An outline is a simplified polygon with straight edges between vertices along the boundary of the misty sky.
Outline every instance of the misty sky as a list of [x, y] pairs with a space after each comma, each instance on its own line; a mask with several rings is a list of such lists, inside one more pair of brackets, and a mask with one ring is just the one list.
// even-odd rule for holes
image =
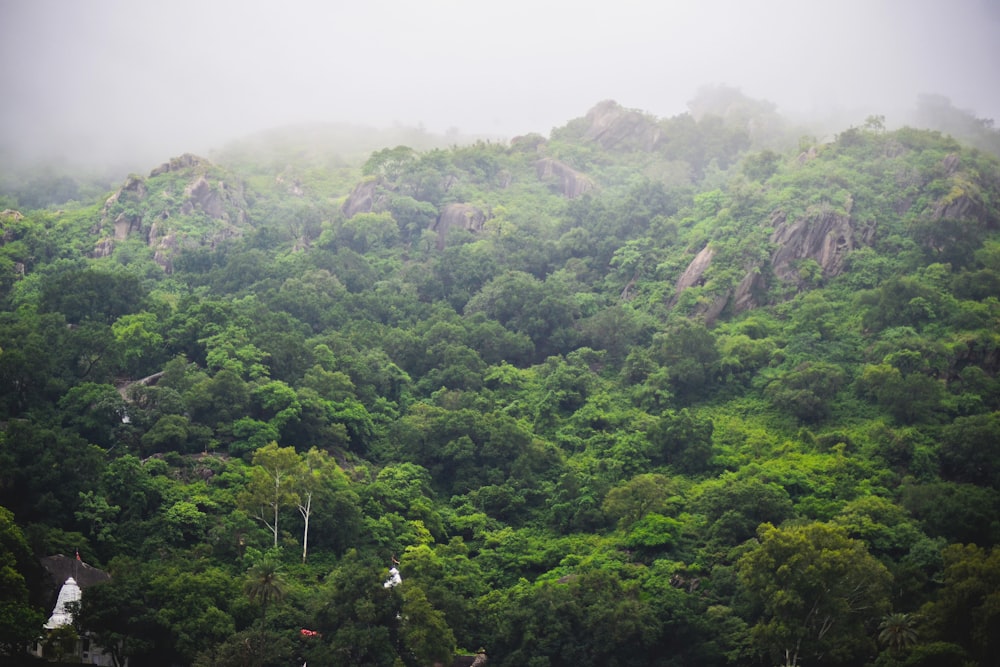
[[298, 122], [341, 121], [377, 126], [422, 124], [430, 130], [509, 136], [533, 131], [546, 134], [605, 98], [664, 117], [682, 113], [701, 85], [723, 84], [738, 87], [749, 96], [771, 100], [784, 113], [864, 110], [892, 115], [894, 110], [913, 106], [919, 93], [941, 93], [957, 107], [1000, 120], [1000, 0], [700, 0], [696, 2], [465, 0], [161, 0], [0, 0], [0, 151], [41, 159], [67, 155], [75, 159], [141, 156], [152, 163], [186, 151], [201, 152], [257, 130]]

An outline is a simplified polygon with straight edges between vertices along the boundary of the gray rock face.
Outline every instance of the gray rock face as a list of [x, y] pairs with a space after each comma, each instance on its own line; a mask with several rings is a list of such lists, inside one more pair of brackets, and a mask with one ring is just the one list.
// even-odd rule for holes
[[[716, 254], [716, 250], [707, 244], [695, 257], [677, 280], [673, 297], [668, 301], [668, 307], [672, 308], [677, 303], [682, 292], [690, 288], [704, 284], [704, 275]], [[729, 293], [713, 302], [701, 305], [691, 314], [696, 317], [701, 317], [707, 325], [711, 325], [728, 303]]]
[[589, 177], [573, 169], [566, 164], [552, 158], [544, 158], [535, 162], [537, 178], [543, 181], [554, 181], [562, 195], [570, 199], [578, 197], [594, 189], [594, 183]]
[[827, 210], [822, 210], [804, 216], [793, 221], [788, 221], [783, 212], [777, 212], [771, 217], [774, 228], [770, 241], [778, 247], [772, 255], [770, 263], [775, 276], [784, 281], [798, 282], [797, 264], [800, 260], [811, 259], [818, 263], [825, 278], [834, 277], [843, 272], [845, 259], [850, 251], [870, 243], [873, 229], [857, 229], [848, 214]]
[[[142, 226], [142, 216], [138, 209], [139, 204], [146, 198], [148, 194], [144, 179], [138, 176], [130, 175], [120, 189], [107, 199], [104, 205], [102, 213], [101, 228], [110, 223], [114, 228], [113, 239], [122, 240], [126, 239], [129, 233], [139, 231]], [[119, 207], [118, 203], [124, 205]]]
[[187, 186], [184, 192], [186, 199], [181, 208], [182, 214], [189, 214], [199, 209], [213, 219], [222, 219], [225, 215], [225, 209], [223, 204], [221, 192], [225, 191], [225, 184], [220, 182], [219, 189], [214, 189], [203, 175]]
[[458, 228], [476, 232], [482, 231], [483, 226], [487, 219], [486, 214], [475, 206], [465, 203], [451, 203], [443, 207], [433, 228], [437, 235], [437, 246], [439, 250], [445, 247], [447, 234], [451, 229]]
[[755, 308], [760, 301], [767, 288], [766, 280], [759, 270], [751, 270], [746, 275], [737, 287], [732, 297], [723, 304], [723, 307], [731, 301], [733, 308], [736, 312], [741, 312]]
[[715, 250], [707, 245], [696, 256], [681, 275], [676, 284], [675, 289], [676, 294], [701, 282], [703, 274], [709, 266], [713, 257], [715, 256]]
[[360, 213], [372, 212], [381, 202], [381, 197], [378, 193], [378, 189], [380, 182], [375, 179], [363, 181], [359, 183], [355, 187], [342, 206], [341, 210], [346, 218], [350, 218]]
[[[154, 260], [168, 272], [172, 270], [172, 257], [183, 248], [205, 244], [215, 246], [219, 241], [240, 235], [249, 222], [242, 185], [224, 178], [224, 174], [207, 160], [187, 153], [152, 170], [148, 179], [133, 175], [105, 202], [100, 221], [91, 231], [100, 236], [91, 254], [97, 258], [111, 255], [116, 244], [138, 234], [154, 252]], [[204, 214], [213, 224], [180, 232], [170, 221], [179, 216], [189, 216], [197, 213]], [[166, 181], [161, 179], [168, 174], [180, 174]]]
[[536, 133], [530, 133], [530, 134], [513, 137], [510, 141], [511, 148], [519, 152], [530, 153], [540, 153], [549, 141], [541, 135]]
[[167, 173], [180, 171], [197, 167], [207, 168], [212, 166], [211, 162], [198, 156], [189, 153], [185, 153], [179, 157], [173, 158], [167, 162], [152, 170], [149, 177], [153, 178]]
[[618, 149], [651, 151], [662, 138], [662, 131], [654, 118], [639, 111], [626, 109], [614, 101], [608, 100], [598, 104], [588, 112], [585, 119], [589, 126], [584, 135], [586, 139], [596, 142], [608, 150]]
[[[774, 230], [769, 240], [776, 246], [767, 265], [750, 267], [738, 286], [721, 294], [712, 301], [701, 306], [693, 314], [704, 318], [709, 325], [729, 306], [734, 312], [742, 312], [757, 307], [768, 287], [768, 274], [779, 280], [803, 287], [803, 282], [799, 275], [799, 267], [802, 260], [811, 259], [820, 266], [824, 278], [832, 278], [843, 272], [847, 254], [853, 250], [872, 243], [875, 228], [857, 223], [849, 214], [850, 202], [846, 213], [828, 209], [817, 210], [789, 221], [783, 211], [777, 211], [772, 214], [770, 223]], [[678, 280], [671, 305], [675, 304], [681, 292], [689, 288], [703, 283], [703, 276], [717, 253], [707, 245], [691, 262]]]

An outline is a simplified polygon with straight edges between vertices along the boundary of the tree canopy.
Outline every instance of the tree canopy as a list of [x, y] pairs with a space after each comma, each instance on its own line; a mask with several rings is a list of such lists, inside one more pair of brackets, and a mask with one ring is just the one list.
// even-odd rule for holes
[[[394, 142], [336, 166], [316, 152], [253, 148], [175, 160], [90, 201], [65, 202], [69, 184], [55, 180], [5, 195], [0, 230], [0, 654], [14, 655], [39, 636], [53, 591], [37, 567], [37, 557], [74, 553], [111, 574], [110, 582], [85, 588], [75, 627], [111, 652], [118, 665], [428, 665], [482, 652], [499, 665], [866, 665], [989, 664], [997, 649], [997, 547], [1000, 537], [1000, 162], [987, 148], [997, 131], [967, 123], [930, 99], [925, 110], [953, 128], [895, 128], [876, 115], [822, 143], [804, 136], [768, 104], [720, 89], [698, 97], [689, 113], [662, 119], [607, 102], [549, 134], [449, 147]], [[383, 586], [393, 567], [402, 583]]]

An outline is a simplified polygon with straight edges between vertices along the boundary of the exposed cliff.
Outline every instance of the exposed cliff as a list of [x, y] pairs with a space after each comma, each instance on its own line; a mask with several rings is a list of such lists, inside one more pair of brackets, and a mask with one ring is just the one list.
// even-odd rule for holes
[[787, 282], [800, 283], [799, 265], [802, 260], [813, 260], [820, 266], [823, 278], [835, 277], [843, 272], [847, 255], [850, 251], [870, 244], [874, 236], [875, 228], [852, 219], [848, 212], [838, 212], [828, 207], [813, 210], [794, 220], [788, 220], [784, 212], [778, 210], [772, 217], [771, 224], [775, 228], [769, 240], [775, 247], [770, 263], [773, 274], [778, 278]]
[[587, 127], [583, 138], [597, 143], [606, 150], [634, 150], [651, 151], [661, 139], [663, 133], [655, 117], [635, 110], [626, 109], [614, 101], [608, 100], [598, 104], [589, 111], [585, 117]]
[[[771, 231], [768, 241], [771, 249], [768, 261], [744, 266], [744, 278], [734, 287], [715, 292], [711, 298], [702, 298], [690, 313], [711, 322], [727, 309], [737, 313], [763, 305], [770, 294], [791, 294], [817, 286], [845, 273], [849, 254], [861, 248], [875, 246], [880, 235], [879, 226], [873, 218], [856, 214], [853, 197], [848, 193], [841, 207], [825, 204], [812, 206], [793, 217], [783, 209], [774, 210], [765, 224]], [[896, 194], [892, 208], [897, 215], [909, 218], [917, 240], [931, 253], [941, 253], [961, 235], [1000, 228], [1000, 220], [986, 193], [995, 190], [996, 184], [985, 182], [979, 174], [962, 169], [956, 156], [950, 154], [941, 161], [939, 169], [947, 175], [936, 185], [946, 192], [935, 199], [928, 200], [903, 193]], [[682, 293], [689, 288], [707, 284], [714, 262], [732, 263], [732, 257], [720, 256], [709, 244], [692, 259], [677, 281], [668, 305], [676, 305]], [[948, 261], [951, 255], [943, 254], [941, 261]], [[786, 289], [772, 290], [782, 283]]]
[[92, 255], [98, 257], [110, 255], [117, 244], [137, 235], [154, 251], [155, 261], [168, 271], [172, 271], [172, 259], [182, 248], [203, 245], [214, 246], [222, 240], [240, 236], [249, 225], [248, 207], [243, 186], [239, 181], [205, 159], [188, 153], [154, 168], [146, 179], [137, 175], [130, 175], [120, 188], [105, 201], [99, 221], [91, 231], [98, 236]]
[[433, 229], [437, 234], [437, 249], [444, 249], [448, 232], [452, 229], [458, 228], [476, 232], [481, 231], [487, 219], [486, 214], [475, 206], [465, 203], [454, 203], [444, 206]]
[[383, 185], [380, 179], [371, 177], [358, 183], [341, 206], [341, 211], [347, 219], [359, 214], [378, 210], [385, 197], [380, 191], [380, 186]]
[[575, 170], [561, 161], [551, 158], [542, 158], [535, 163], [537, 177], [543, 181], [552, 183], [557, 190], [566, 198], [573, 199], [593, 190], [595, 186], [593, 181], [586, 175]]

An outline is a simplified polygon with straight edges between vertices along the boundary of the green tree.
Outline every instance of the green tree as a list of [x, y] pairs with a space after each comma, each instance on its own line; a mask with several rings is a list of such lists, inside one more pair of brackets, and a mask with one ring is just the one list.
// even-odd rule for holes
[[273, 556], [265, 556], [248, 570], [244, 586], [244, 591], [251, 602], [259, 603], [262, 609], [261, 618], [266, 621], [268, 604], [282, 600], [285, 594], [286, 584], [278, 562]]
[[289, 664], [294, 655], [294, 648], [286, 633], [276, 629], [253, 627], [231, 634], [222, 643], [203, 649], [192, 663], [193, 667], [264, 667], [270, 665]]
[[64, 416], [64, 423], [92, 442], [107, 448], [113, 446], [116, 429], [120, 427], [127, 413], [125, 403], [118, 391], [112, 385], [84, 382], [73, 387], [60, 399], [59, 406]]
[[402, 615], [399, 587], [387, 590], [382, 586], [387, 568], [353, 550], [349, 550], [322, 584], [318, 596], [321, 604], [315, 615], [315, 629], [323, 634], [322, 641], [305, 655], [309, 663], [348, 667], [354, 665], [393, 665], [402, 662], [398, 653], [399, 625]]
[[373, 152], [362, 168], [362, 173], [367, 176], [378, 176], [390, 181], [397, 179], [403, 172], [407, 168], [414, 164], [418, 160], [418, 155], [414, 149], [404, 145], [400, 145], [393, 148], [385, 148]]
[[811, 423], [820, 422], [830, 415], [832, 403], [835, 395], [844, 384], [847, 376], [839, 366], [821, 362], [804, 362], [792, 370], [786, 372], [768, 384], [765, 390], [766, 395], [780, 408], [789, 411], [802, 422]]
[[448, 626], [441, 611], [433, 607], [421, 587], [405, 582], [402, 586], [402, 620], [400, 634], [404, 646], [411, 659], [406, 661], [415, 667], [430, 664], [450, 664], [455, 650], [456, 642], [453, 632]]
[[70, 529], [75, 509], [79, 507], [80, 493], [92, 490], [94, 480], [100, 476], [105, 466], [105, 452], [69, 430], [48, 427], [25, 420], [11, 420], [0, 435], [0, 502], [24, 522], [49, 521]]
[[651, 348], [651, 359], [668, 370], [670, 387], [680, 402], [688, 404], [702, 397], [715, 381], [714, 372], [718, 365], [719, 353], [716, 347], [714, 334], [703, 325], [686, 319], [681, 319], [674, 323], [663, 332], [654, 336]]
[[932, 637], [961, 645], [982, 665], [990, 664], [1000, 648], [1000, 548], [985, 549], [972, 544], [952, 544], [943, 550], [944, 569], [941, 575], [942, 584], [934, 600], [921, 607], [921, 616], [925, 619]]
[[602, 504], [602, 510], [611, 521], [616, 521], [621, 528], [626, 529], [650, 512], [665, 514], [672, 510], [678, 509], [681, 503], [680, 485], [668, 476], [654, 473], [644, 473], [635, 476], [627, 482], [609, 490]]
[[882, 406], [899, 422], [905, 424], [933, 421], [940, 414], [945, 393], [943, 383], [936, 378], [917, 372], [905, 374], [895, 367], [885, 363], [865, 366], [858, 381], [858, 386], [864, 396], [874, 398], [877, 403]]
[[1000, 411], [995, 413], [960, 417], [942, 428], [940, 440], [940, 451], [942, 476], [953, 481], [973, 483], [994, 488], [1000, 490]]
[[761, 523], [778, 523], [793, 516], [792, 501], [786, 489], [772, 481], [765, 481], [759, 477], [741, 478], [732, 473], [725, 473], [717, 479], [704, 482], [693, 504], [695, 509], [704, 514], [708, 523], [708, 536], [730, 545], [738, 544], [754, 536]]
[[879, 642], [895, 653], [900, 652], [914, 645], [917, 641], [917, 634], [914, 619], [910, 613], [894, 612], [883, 617], [878, 627], [879, 632], [878, 637]]
[[687, 474], [703, 473], [708, 469], [713, 452], [712, 445], [713, 421], [694, 415], [685, 408], [677, 412], [667, 411], [658, 419], [650, 429], [648, 435], [652, 451], [651, 458], [654, 462], [665, 462], [678, 471]]
[[[301, 455], [302, 463], [298, 478], [292, 482], [298, 494], [297, 508], [303, 519], [302, 562], [307, 562], [310, 525], [314, 509], [314, 498], [323, 511], [333, 513], [334, 524], [346, 524], [350, 522], [352, 512], [350, 507], [344, 507], [344, 494], [349, 493], [346, 476], [331, 456], [325, 451], [313, 447]], [[347, 500], [348, 505], [355, 507], [353, 514], [357, 514], [356, 505], [358, 496], [354, 495], [354, 504]]]
[[14, 514], [0, 505], [0, 655], [15, 656], [25, 652], [29, 643], [41, 635], [44, 618], [42, 610], [32, 602], [33, 595], [38, 593], [32, 589], [40, 584], [40, 571], [20, 529], [14, 521]]
[[204, 647], [222, 642], [235, 632], [235, 621], [232, 613], [239, 590], [239, 582], [232, 577], [230, 572], [215, 566], [206, 566], [205, 562], [182, 562], [162, 563], [148, 571], [149, 581], [146, 603], [157, 610], [157, 619], [167, 630], [166, 637], [160, 637], [160, 652], [169, 647], [174, 663], [189, 664]]
[[280, 532], [279, 525], [281, 510], [286, 507], [295, 506], [299, 503], [299, 497], [295, 490], [296, 480], [301, 476], [301, 462], [293, 447], [280, 448], [274, 441], [254, 452], [249, 484], [240, 497], [240, 504], [248, 510], [252, 516], [269, 528], [273, 538], [273, 547], [277, 547]]
[[[166, 627], [157, 619], [156, 604], [149, 598], [149, 567], [143, 562], [119, 555], [109, 563], [110, 582], [97, 586], [88, 587], [83, 591], [78, 622], [83, 630], [90, 633], [96, 643], [109, 653], [116, 667], [123, 667], [129, 661], [157, 665], [164, 664], [165, 653], [163, 644], [157, 641], [167, 634]], [[158, 652], [161, 656], [154, 660], [149, 659]]]
[[887, 608], [891, 577], [885, 567], [870, 555], [862, 542], [848, 538], [842, 529], [828, 524], [813, 523], [782, 528], [765, 523], [758, 531], [758, 542], [737, 561], [737, 571], [744, 589], [761, 611], [751, 631], [752, 641], [760, 653], [789, 667], [801, 664], [851, 664], [871, 651], [867, 629]]

